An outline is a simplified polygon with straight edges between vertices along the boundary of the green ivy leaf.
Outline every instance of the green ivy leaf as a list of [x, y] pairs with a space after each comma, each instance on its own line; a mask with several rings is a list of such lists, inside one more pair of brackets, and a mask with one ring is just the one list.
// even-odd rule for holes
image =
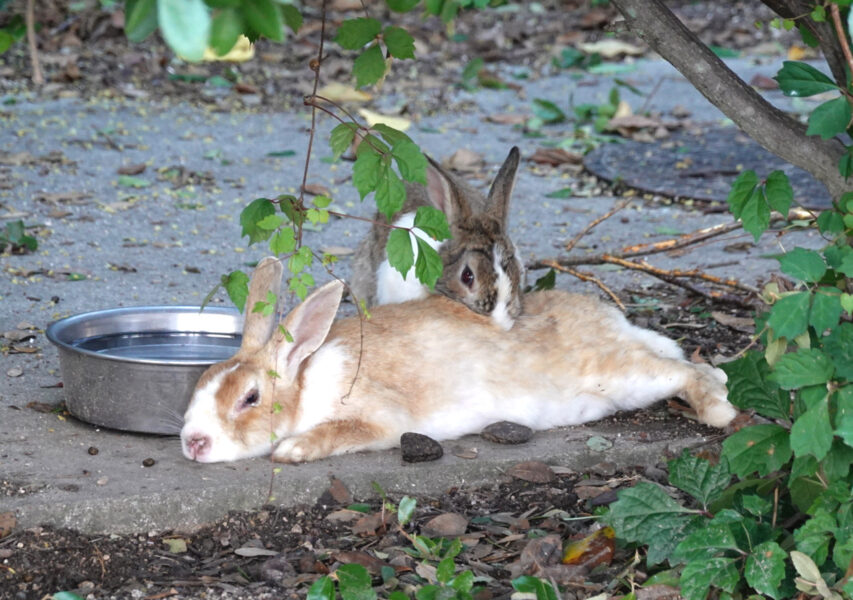
[[825, 92], [839, 89], [837, 85], [827, 76], [807, 63], [791, 61], [785, 61], [782, 68], [774, 78], [779, 84], [781, 91], [787, 96], [793, 96], [806, 97]]
[[785, 562], [788, 554], [774, 541], [767, 541], [755, 546], [746, 560], [744, 575], [750, 586], [758, 592], [779, 599], [781, 593], [779, 587], [785, 576]]
[[473, 588], [475, 576], [471, 570], [462, 572], [458, 575], [450, 582], [450, 586], [457, 591], [470, 593]]
[[417, 145], [407, 138], [396, 141], [392, 146], [391, 154], [397, 163], [401, 176], [408, 181], [419, 183], [426, 185], [426, 178], [427, 160]]
[[132, 42], [137, 43], [142, 41], [156, 29], [158, 24], [157, 9], [157, 4], [156, 0], [126, 0], [125, 5], [125, 32], [128, 38]]
[[342, 123], [333, 128], [330, 135], [330, 146], [336, 159], [351, 146], [355, 137], [358, 127], [357, 123], [348, 122]]
[[[849, 150], [843, 154], [839, 160], [838, 166], [840, 174], [847, 180], [853, 172], [853, 153], [852, 155]], [[821, 215], [829, 213], [831, 211], [826, 211], [826, 213], [821, 213]]]
[[776, 301], [771, 309], [767, 324], [774, 332], [777, 338], [783, 337], [792, 340], [807, 330], [808, 318], [811, 296], [810, 292], [798, 292], [783, 297]]
[[433, 248], [424, 240], [416, 236], [418, 252], [415, 262], [415, 274], [418, 280], [431, 289], [434, 289], [435, 284], [441, 275], [443, 268], [443, 262], [437, 251]]
[[814, 109], [809, 116], [806, 135], [818, 135], [825, 140], [845, 132], [853, 116], [850, 104], [846, 96], [841, 96], [835, 99], [825, 102]]
[[421, 206], [417, 209], [413, 225], [414, 227], [419, 229], [428, 235], [433, 239], [439, 241], [445, 240], [451, 238], [451, 232], [446, 217], [443, 212], [431, 206]]
[[847, 445], [853, 448], [853, 383], [840, 389], [836, 392], [837, 404], [837, 408], [835, 418], [835, 434], [842, 438]]
[[268, 239], [271, 234], [271, 230], [266, 230], [257, 225], [267, 217], [275, 213], [275, 205], [269, 200], [264, 198], [260, 198], [253, 201], [242, 210], [240, 216], [240, 223], [242, 227], [241, 237], [249, 236], [249, 245]]
[[446, 585], [452, 580], [455, 573], [455, 564], [453, 558], [447, 558], [440, 561], [436, 570], [436, 580], [441, 584]]
[[831, 360], [821, 350], [814, 348], [801, 349], [794, 353], [783, 355], [776, 364], [774, 373], [769, 377], [778, 383], [782, 389], [790, 390], [808, 386], [822, 384], [826, 382], [832, 377], [834, 370]]
[[733, 591], [740, 578], [734, 559], [728, 558], [713, 558], [711, 559], [691, 562], [685, 566], [680, 579], [680, 591], [685, 600], [706, 600], [711, 584], [729, 592]]
[[777, 170], [771, 173], [766, 179], [765, 184], [765, 192], [767, 201], [772, 209], [775, 210], [783, 215], [787, 215], [794, 198], [794, 193], [787, 176], [783, 171]]
[[741, 219], [744, 230], [752, 234], [756, 242], [769, 226], [770, 220], [770, 208], [767, 202], [764, 189], [758, 185], [744, 204], [741, 211]]
[[242, 9], [242, 13], [245, 20], [251, 28], [259, 34], [264, 36], [273, 41], [280, 42], [284, 40], [284, 32], [281, 13], [272, 0], [243, 0]]
[[402, 229], [395, 229], [390, 232], [386, 246], [386, 252], [390, 265], [400, 273], [402, 277], [406, 277], [414, 264], [414, 254], [409, 231]]
[[771, 369], [760, 352], [748, 352], [738, 360], [722, 364], [721, 367], [727, 376], [728, 399], [737, 407], [743, 410], [751, 409], [768, 418], [790, 419], [790, 402], [787, 392], [780, 390], [776, 384], [768, 379]]
[[833, 429], [830, 422], [828, 398], [824, 397], [821, 401], [811, 407], [795, 421], [791, 429], [791, 437], [790, 444], [795, 456], [813, 455], [820, 462], [829, 452], [833, 439]]
[[235, 305], [242, 313], [248, 297], [248, 288], [249, 278], [244, 272], [237, 270], [230, 273], [222, 277], [222, 284], [234, 305]]
[[815, 292], [809, 317], [809, 322], [819, 336], [826, 330], [830, 328], [834, 328], [838, 323], [842, 314], [843, 310], [841, 303], [841, 295], [838, 289], [821, 285]]
[[315, 196], [312, 202], [318, 209], [324, 209], [328, 207], [331, 203], [332, 199], [326, 196], [322, 195], [317, 195], [319, 196]]
[[313, 255], [310, 248], [306, 246], [302, 246], [288, 259], [288, 267], [291, 273], [295, 275], [301, 273], [303, 270], [311, 265], [313, 261]]
[[824, 338], [824, 347], [834, 366], [837, 376], [853, 381], [853, 324], [845, 322], [833, 330], [829, 335]]
[[257, 222], [256, 225], [258, 228], [266, 230], [275, 230], [279, 228], [284, 222], [284, 218], [276, 213], [268, 215]]
[[143, 188], [147, 187], [151, 185], [151, 183], [145, 179], [133, 176], [125, 175], [120, 175], [117, 181], [118, 185], [125, 187], [138, 188]]
[[163, 37], [176, 54], [189, 61], [200, 61], [203, 57], [208, 41], [211, 23], [210, 12], [203, 0], [157, 0], [157, 6], [159, 27]]
[[730, 468], [738, 477], [743, 478], [756, 471], [760, 476], [764, 476], [773, 471], [777, 470], [787, 463], [791, 456], [791, 452], [788, 431], [782, 427], [774, 424], [764, 424], [747, 427], [733, 434], [723, 442], [723, 454], [728, 460]]
[[405, 202], [406, 196], [406, 191], [404, 183], [399, 178], [395, 172], [386, 164], [382, 164], [379, 171], [379, 178], [376, 187], [375, 199], [377, 208], [383, 214], [390, 220], [402, 207]]
[[636, 486], [620, 492], [618, 500], [612, 504], [606, 519], [620, 537], [628, 541], [641, 543], [650, 546], [647, 558], [650, 564], [656, 564], [669, 557], [676, 546], [695, 525], [695, 521], [691, 518], [695, 512], [680, 505], [671, 498], [657, 485], [647, 482], [639, 482]]
[[296, 244], [294, 231], [292, 228], [288, 227], [282, 229], [274, 234], [270, 240], [269, 245], [271, 252], [275, 255], [287, 254], [294, 251]]
[[420, 0], [386, 0], [386, 4], [388, 5], [389, 9], [395, 12], [399, 12], [403, 13], [411, 11], [418, 4]]
[[797, 247], [792, 250], [776, 258], [779, 260], [781, 270], [785, 273], [801, 281], [810, 282], [815, 282], [820, 280], [826, 272], [827, 267], [822, 257], [818, 252], [800, 247]]
[[518, 592], [524, 594], [533, 594], [536, 600], [559, 600], [560, 597], [554, 589], [551, 584], [537, 577], [525, 575], [511, 581], [512, 587]]
[[708, 460], [693, 456], [685, 449], [680, 457], [668, 463], [670, 475], [670, 483], [694, 497], [705, 507], [706, 507], [728, 487], [731, 477], [727, 464], [723, 461], [716, 465], [712, 465]]
[[671, 558], [674, 562], [685, 563], [709, 559], [727, 550], [739, 550], [738, 545], [729, 527], [722, 524], [709, 524], [692, 532], [678, 544]]
[[334, 581], [328, 576], [322, 576], [311, 585], [307, 593], [306, 600], [335, 600], [335, 596]]
[[371, 576], [365, 567], [359, 564], [342, 564], [335, 572], [341, 595], [344, 600], [373, 600], [377, 597], [372, 585], [372, 580]]
[[821, 507], [799, 528], [793, 534], [797, 549], [813, 559], [818, 567], [824, 564], [828, 556], [830, 542], [834, 539], [834, 532], [837, 526], [835, 517]]
[[827, 210], [822, 212], [818, 216], [817, 223], [819, 230], [822, 234], [836, 234], [841, 233], [844, 229], [844, 223], [841, 215], [834, 211]]
[[293, 4], [283, 4], [279, 6], [285, 24], [291, 29], [293, 33], [297, 33], [303, 23], [303, 17], [299, 10]]
[[553, 102], [543, 99], [538, 98], [533, 100], [533, 114], [547, 124], [559, 123], [566, 121], [567, 118], [564, 112]]
[[353, 184], [359, 192], [361, 200], [368, 194], [376, 189], [380, 178], [380, 172], [383, 168], [382, 161], [382, 157], [363, 142], [358, 147], [356, 160], [353, 166], [353, 173], [352, 178]]
[[400, 59], [414, 59], [415, 46], [413, 37], [404, 29], [399, 27], [390, 26], [385, 28], [383, 35], [383, 39], [387, 48], [389, 53], [394, 57]]
[[212, 21], [210, 36], [210, 47], [220, 56], [227, 54], [234, 46], [245, 28], [245, 23], [243, 19], [242, 13], [235, 9], [226, 9], [218, 12]]
[[385, 74], [387, 66], [381, 50], [377, 44], [368, 49], [355, 59], [352, 70], [353, 74], [356, 78], [356, 83], [357, 87], [363, 87], [377, 83]]
[[398, 521], [401, 526], [408, 524], [414, 514], [417, 502], [416, 499], [406, 496], [404, 496], [400, 501], [398, 508]]
[[758, 184], [758, 178], [756, 174], [753, 170], [748, 170], [740, 174], [732, 184], [726, 200], [735, 219], [740, 219], [745, 205], [752, 195]]
[[334, 40], [343, 48], [351, 50], [358, 50], [375, 39], [379, 34], [382, 27], [380, 22], [375, 19], [362, 17], [353, 19], [344, 20], [341, 25]]

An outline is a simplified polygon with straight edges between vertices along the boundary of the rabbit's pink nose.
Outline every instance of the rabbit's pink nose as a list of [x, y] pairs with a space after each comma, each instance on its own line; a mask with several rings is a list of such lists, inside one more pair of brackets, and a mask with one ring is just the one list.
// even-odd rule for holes
[[188, 457], [193, 460], [197, 460], [207, 453], [210, 447], [211, 441], [209, 436], [199, 433], [192, 433], [188, 438], [186, 442]]

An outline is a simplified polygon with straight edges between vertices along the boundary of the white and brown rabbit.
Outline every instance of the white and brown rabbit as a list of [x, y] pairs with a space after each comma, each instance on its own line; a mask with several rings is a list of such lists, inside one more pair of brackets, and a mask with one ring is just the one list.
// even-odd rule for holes
[[[501, 329], [510, 329], [521, 310], [521, 298], [524, 281], [524, 267], [508, 234], [508, 210], [520, 157], [519, 149], [513, 146], [499, 171], [487, 196], [450, 174], [428, 156], [427, 185], [406, 184], [407, 201], [393, 225], [412, 228], [416, 209], [421, 205], [431, 205], [446, 213], [452, 238], [443, 242], [438, 242], [416, 229], [416, 234], [438, 250], [443, 262], [443, 272], [435, 287], [437, 292], [464, 304], [476, 313], [489, 316]], [[375, 223], [354, 254], [351, 287], [354, 296], [372, 306], [424, 298], [429, 294], [429, 289], [417, 280], [412, 268], [404, 279], [389, 263], [385, 249], [391, 228]], [[377, 214], [375, 220], [385, 219]], [[417, 246], [412, 245], [417, 257]]]
[[[404, 432], [419, 432], [441, 441], [477, 432], [494, 421], [508, 420], [537, 429], [583, 423], [622, 410], [641, 408], [667, 397], [682, 396], [696, 412], [700, 422], [723, 428], [737, 413], [726, 398], [725, 375], [719, 368], [687, 362], [676, 343], [654, 332], [631, 325], [618, 310], [592, 297], [555, 291], [532, 293], [524, 297], [524, 310], [509, 333], [493, 326], [488, 318], [440, 295], [376, 308], [369, 320], [345, 319], [333, 323], [344, 286], [336, 280], [316, 290], [276, 328], [275, 315], [247, 312], [242, 344], [235, 357], [210, 367], [200, 378], [188, 408], [181, 437], [184, 456], [200, 462], [228, 461], [272, 452], [274, 460], [285, 462], [308, 461], [342, 453], [395, 447]], [[251, 278], [248, 307], [279, 289], [282, 267], [274, 258], [263, 259]]]

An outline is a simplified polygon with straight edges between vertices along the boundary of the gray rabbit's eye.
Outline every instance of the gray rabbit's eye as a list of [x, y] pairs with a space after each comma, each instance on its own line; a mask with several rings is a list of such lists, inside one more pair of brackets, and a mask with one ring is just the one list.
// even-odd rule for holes
[[466, 265], [461, 274], [460, 279], [464, 285], [470, 288], [473, 285], [475, 277], [473, 272], [470, 267]]

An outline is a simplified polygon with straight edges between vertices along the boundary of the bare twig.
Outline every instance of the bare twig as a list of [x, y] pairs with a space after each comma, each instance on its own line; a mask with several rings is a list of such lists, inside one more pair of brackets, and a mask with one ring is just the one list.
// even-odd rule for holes
[[566, 267], [562, 266], [555, 261], [542, 261], [548, 266], [558, 271], [567, 273], [585, 282], [592, 282], [608, 295], [615, 304], [619, 307], [622, 312], [626, 312], [626, 308], [616, 294], [598, 278], [591, 274], [579, 271], [570, 267]]
[[35, 33], [34, 0], [27, 0], [25, 17], [26, 23], [26, 30], [32, 69], [32, 81], [36, 86], [40, 86], [44, 84], [44, 79], [40, 64]]
[[642, 271], [655, 276], [659, 276], [671, 278], [692, 278], [699, 279], [722, 286], [729, 287], [753, 294], [758, 294], [759, 290], [753, 286], [748, 285], [731, 278], [723, 278], [705, 273], [698, 269], [682, 270], [678, 269], [668, 270], [658, 268], [651, 265], [644, 261], [639, 262], [635, 261], [631, 261], [615, 256], [605, 254], [601, 257], [603, 262], [612, 264], [616, 264], [625, 268]]
[[630, 202], [630, 200], [625, 200], [615, 207], [603, 215], [593, 220], [580, 232], [565, 245], [564, 250], [567, 252], [571, 251], [574, 246], [590, 231], [596, 226], [613, 215], [617, 212], [625, 208]]
[[847, 40], [845, 29], [842, 23], [839, 6], [831, 2], [830, 7], [830, 11], [837, 37], [849, 69], [853, 74], [853, 55]]
[[624, 258], [640, 256], [679, 249], [722, 234], [741, 228], [741, 223], [736, 221], [724, 223], [698, 230], [675, 238], [653, 243], [646, 243], [623, 247], [620, 253], [615, 255]]

